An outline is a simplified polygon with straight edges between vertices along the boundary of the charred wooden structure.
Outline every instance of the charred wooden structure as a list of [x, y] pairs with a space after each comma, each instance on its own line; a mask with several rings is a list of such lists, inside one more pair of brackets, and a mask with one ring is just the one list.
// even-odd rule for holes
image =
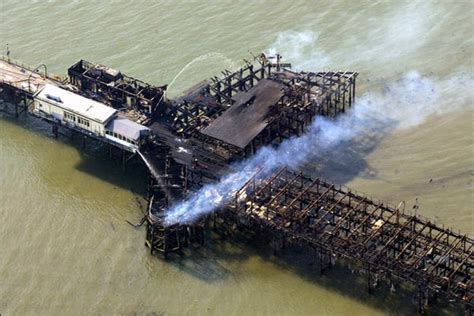
[[[152, 253], [161, 253], [165, 258], [173, 253], [182, 254], [186, 247], [204, 242], [204, 236], [211, 218], [205, 217], [192, 224], [167, 226], [164, 222], [165, 213], [169, 206], [195, 192], [205, 184], [215, 182], [230, 171], [232, 162], [251, 156], [260, 147], [277, 145], [286, 138], [302, 134], [316, 116], [335, 117], [344, 113], [354, 105], [357, 72], [294, 72], [289, 65], [280, 63], [281, 56], [277, 55], [275, 64], [264, 55], [259, 55], [257, 64], [247, 63], [235, 72], [224, 71], [222, 76], [212, 78], [193, 87], [177, 98], [170, 100], [165, 97], [166, 86], [155, 87], [106, 66], [94, 64], [81, 60], [68, 69], [68, 81], [47, 73], [46, 66], [33, 68], [2, 57], [0, 71], [0, 91], [3, 97], [15, 103], [15, 112], [27, 111], [36, 91], [46, 84], [56, 85], [107, 104], [120, 111], [120, 115], [147, 126], [152, 132], [152, 137], [137, 153], [149, 170], [148, 208], [146, 214], [146, 244]], [[466, 314], [471, 314], [474, 307], [472, 282], [473, 252], [473, 239], [440, 226], [418, 215], [405, 212], [403, 204], [396, 207], [371, 199], [352, 190], [309, 177], [303, 173], [283, 168], [270, 176], [262, 177], [258, 173], [236, 192], [233, 199], [212, 216], [224, 222], [247, 226], [264, 232], [271, 237], [273, 248], [280, 248], [290, 243], [304, 244], [314, 249], [323, 271], [339, 257], [367, 273], [367, 286], [369, 291], [375, 291], [378, 280], [407, 281], [417, 286], [419, 311], [423, 312], [427, 302], [439, 293], [466, 305]], [[57, 136], [57, 126], [53, 124], [53, 131]]]
[[[154, 145], [141, 151], [145, 160], [158, 167], [166, 180], [161, 185], [167, 192], [167, 198], [160, 197], [154, 200], [165, 201], [162, 205], [150, 209], [147, 243], [153, 250], [153, 245], [163, 245], [152, 240], [162, 240], [164, 225], [159, 219], [172, 200], [179, 200], [185, 197], [188, 191], [195, 191], [205, 184], [219, 180], [229, 169], [230, 162], [250, 156], [261, 146], [276, 145], [284, 139], [302, 134], [316, 115], [335, 116], [344, 112], [352, 106], [355, 94], [355, 84], [358, 73], [352, 72], [326, 72], [316, 73], [294, 72], [280, 64], [261, 62], [256, 66], [246, 61], [245, 66], [234, 72], [223, 72], [223, 78], [212, 77], [211, 82], [204, 82], [190, 89], [182, 96], [170, 101], [171, 106], [149, 127], [155, 132], [156, 142], [167, 148], [168, 163], [164, 165], [159, 162], [164, 152]], [[185, 232], [178, 229], [175, 233]], [[178, 171], [169, 172], [173, 168]]]
[[343, 187], [328, 183], [319, 178], [313, 179], [300, 172], [295, 172], [284, 168], [264, 179], [259, 179], [257, 174], [236, 192], [233, 201], [225, 208], [224, 217], [228, 214], [235, 219], [245, 218], [249, 224], [263, 227], [274, 236], [274, 240], [283, 239], [282, 243], [303, 243], [312, 247], [321, 262], [321, 267], [328, 265], [337, 258], [345, 259], [367, 273], [367, 286], [369, 291], [373, 291], [377, 285], [378, 280], [386, 279], [390, 282], [398, 280], [411, 282], [418, 287], [419, 312], [422, 314], [428, 301], [440, 294], [444, 294], [450, 299], [455, 299], [464, 303], [468, 312], [472, 311], [473, 304], [472, 271], [474, 264], [473, 248], [474, 240], [466, 235], [462, 235], [451, 230], [435, 224], [426, 218], [405, 211], [403, 203], [396, 208], [380, 201], [376, 201]]
[[69, 82], [81, 92], [90, 97], [110, 105], [115, 108], [124, 110], [137, 110], [129, 114], [136, 119], [138, 123], [145, 124], [149, 123], [152, 116], [163, 109], [164, 100], [164, 95], [166, 91], [166, 86], [155, 87], [137, 79], [128, 76], [115, 69], [102, 65], [89, 62], [84, 60], [80, 60], [68, 69]]

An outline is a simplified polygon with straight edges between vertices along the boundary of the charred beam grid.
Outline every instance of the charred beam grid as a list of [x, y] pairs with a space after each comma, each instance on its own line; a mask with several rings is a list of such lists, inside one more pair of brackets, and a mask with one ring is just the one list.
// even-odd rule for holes
[[[242, 157], [253, 155], [259, 147], [269, 144], [277, 144], [283, 140], [294, 135], [301, 135], [317, 114], [332, 117], [344, 112], [352, 106], [354, 101], [355, 83], [358, 73], [354, 72], [332, 72], [316, 73], [294, 72], [287, 69], [280, 72], [270, 72], [266, 77], [262, 77], [250, 87], [245, 83], [240, 84], [236, 83], [226, 91], [234, 91], [230, 98], [229, 107], [217, 117], [208, 125], [201, 128], [195, 136], [203, 142], [212, 144], [216, 147], [220, 147], [229, 152], [226, 157], [235, 155]], [[238, 80], [239, 71], [230, 76], [234, 80]], [[235, 87], [240, 86], [241, 91]]]
[[472, 310], [473, 306], [472, 270], [474, 263], [474, 258], [472, 253], [473, 239], [436, 225], [418, 215], [408, 214], [401, 205], [396, 208], [326, 182], [321, 179], [312, 179], [301, 173], [294, 172], [287, 169], [282, 169], [266, 179], [252, 179], [236, 192], [233, 201], [224, 209], [235, 217], [244, 218], [295, 243], [309, 244], [327, 258], [341, 258], [355, 263], [368, 273], [370, 290], [375, 290], [375, 280], [393, 280], [406, 281], [418, 286], [419, 292], [418, 297], [420, 312], [424, 310], [428, 298], [439, 293], [444, 293], [448, 299], [455, 299], [465, 304], [467, 310]]
[[138, 116], [137, 122], [146, 125], [150, 122], [150, 116], [154, 115], [164, 110], [164, 106], [165, 100], [164, 96], [167, 86], [156, 87], [148, 84], [140, 80], [124, 75], [119, 71], [103, 65], [94, 64], [84, 60], [80, 60], [68, 69], [69, 82], [78, 89], [77, 90], [91, 97], [118, 109], [123, 109], [124, 107], [137, 110], [132, 115]]

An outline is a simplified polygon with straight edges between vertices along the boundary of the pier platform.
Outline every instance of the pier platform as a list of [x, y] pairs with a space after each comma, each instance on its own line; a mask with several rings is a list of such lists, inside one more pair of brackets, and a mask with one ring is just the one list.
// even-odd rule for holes
[[[166, 226], [162, 219], [170, 205], [196, 192], [205, 185], [219, 181], [237, 161], [250, 157], [262, 146], [276, 146], [285, 139], [303, 134], [316, 116], [335, 117], [343, 114], [354, 105], [357, 72], [293, 72], [288, 64], [273, 64], [265, 58], [254, 64], [246, 61], [246, 65], [234, 72], [224, 71], [221, 78], [215, 77], [201, 83], [172, 100], [166, 98], [166, 86], [153, 86], [108, 67], [80, 60], [68, 69], [68, 79], [49, 73], [45, 64], [35, 68], [2, 56], [0, 60], [0, 95], [15, 103], [17, 117], [19, 105], [23, 105], [22, 111], [33, 114], [53, 124], [53, 132], [57, 135], [58, 125], [103, 143], [116, 146], [131, 155], [122, 157], [123, 162], [137, 156], [148, 168], [148, 207], [142, 222], [146, 224], [146, 244], [152, 253], [162, 253], [166, 257], [172, 253], [183, 254], [183, 249], [193, 243], [203, 243], [206, 227], [215, 219], [263, 232], [272, 240], [269, 246], [278, 250], [291, 243], [309, 246], [320, 261], [321, 270], [329, 268], [336, 259], [342, 259], [368, 275], [367, 286], [369, 292], [375, 291], [379, 280], [410, 282], [416, 286], [419, 312], [423, 313], [427, 304], [439, 293], [464, 304], [467, 315], [471, 315], [474, 307], [472, 280], [474, 239], [405, 210], [403, 203], [395, 207], [318, 178], [314, 179], [297, 170], [282, 169], [263, 179], [255, 175], [234, 194], [234, 199], [210, 216], [204, 216], [192, 224]], [[93, 100], [111, 113], [102, 123], [87, 113], [88, 108], [78, 111]], [[44, 88], [51, 86], [62, 93], [47, 93], [41, 99], [37, 97]], [[83, 100], [65, 103], [69, 94], [77, 94], [71, 100]], [[43, 109], [30, 110], [32, 103]]]
[[64, 81], [61, 77], [47, 72], [46, 65], [42, 64], [36, 68], [3, 56], [0, 59], [0, 83], [4, 86], [14, 87], [20, 91], [30, 96], [31, 96], [41, 89], [47, 84], [55, 85], [59, 85]]

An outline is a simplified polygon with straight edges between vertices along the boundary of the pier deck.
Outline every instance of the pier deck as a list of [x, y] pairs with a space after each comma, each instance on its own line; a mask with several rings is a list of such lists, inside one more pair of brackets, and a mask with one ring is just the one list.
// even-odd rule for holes
[[31, 96], [42, 88], [46, 84], [59, 85], [63, 80], [58, 76], [47, 73], [46, 65], [34, 68], [31, 66], [18, 62], [6, 57], [2, 56], [0, 60], [0, 83], [3, 85], [7, 85], [18, 89]]

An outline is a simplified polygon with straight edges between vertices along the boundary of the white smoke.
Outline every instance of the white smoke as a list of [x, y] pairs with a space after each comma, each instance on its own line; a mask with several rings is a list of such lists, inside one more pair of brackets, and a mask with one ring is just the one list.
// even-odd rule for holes
[[[317, 23], [325, 23], [320, 32], [314, 32], [314, 24], [308, 25], [297, 30], [290, 30], [278, 33], [276, 40], [266, 52], [273, 57], [278, 52], [284, 57], [285, 61], [292, 63], [295, 70], [317, 69], [321, 71], [327, 70], [354, 69], [363, 70], [365, 74], [370, 70], [389, 69], [393, 71], [395, 63], [405, 64], [410, 61], [413, 55], [418, 53], [434, 38], [437, 31], [444, 26], [440, 23], [446, 12], [428, 1], [411, 1], [391, 6], [386, 6], [387, 10], [383, 12], [374, 11], [369, 8], [349, 14], [352, 18], [334, 19], [321, 21]], [[363, 23], [357, 22], [363, 19]]]
[[438, 115], [473, 107], [473, 94], [469, 88], [473, 86], [474, 80], [470, 74], [457, 74], [442, 80], [423, 77], [415, 71], [407, 73], [397, 81], [384, 86], [381, 91], [369, 92], [360, 97], [351, 111], [334, 119], [317, 116], [304, 135], [283, 141], [278, 148], [266, 147], [261, 148], [254, 156], [245, 161], [234, 165], [231, 172], [218, 183], [206, 185], [187, 199], [174, 205], [166, 212], [165, 224], [184, 223], [190, 223], [198, 218], [215, 210], [229, 202], [232, 198], [234, 193], [244, 185], [247, 180], [261, 168], [264, 168], [258, 177], [265, 178], [278, 169], [285, 166], [295, 170], [304, 163], [315, 153], [322, 154], [342, 143], [358, 138], [389, 131], [395, 128], [409, 128], [422, 123], [431, 116]]
[[279, 33], [275, 42], [265, 53], [269, 56], [274, 56], [278, 53], [282, 54], [286, 61], [297, 62], [293, 64], [293, 68], [297, 70], [319, 69], [323, 69], [328, 65], [330, 65], [331, 60], [327, 54], [317, 47], [319, 40], [319, 34], [309, 30], [300, 32], [290, 31]]

